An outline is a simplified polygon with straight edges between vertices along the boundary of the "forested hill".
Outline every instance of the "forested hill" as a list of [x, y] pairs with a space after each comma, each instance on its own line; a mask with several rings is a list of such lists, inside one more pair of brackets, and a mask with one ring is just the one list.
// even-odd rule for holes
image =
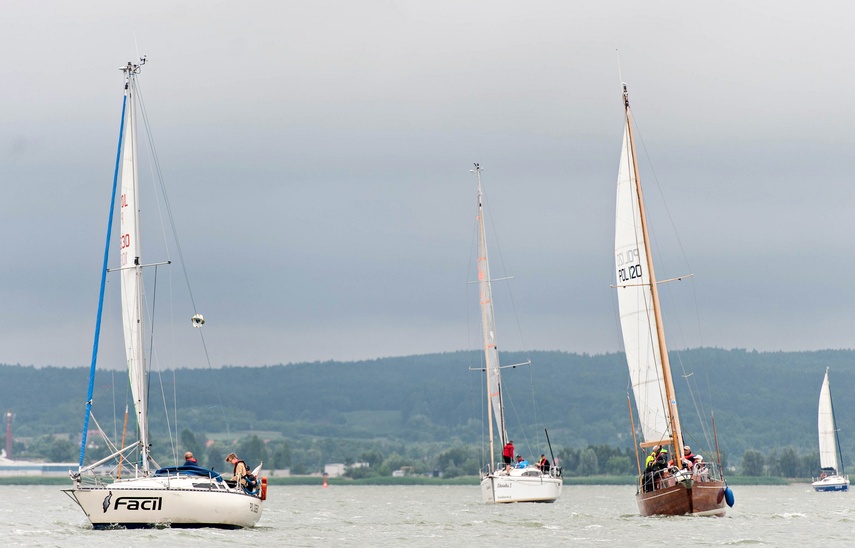
[[[483, 373], [469, 370], [480, 366], [479, 355], [471, 351], [348, 362], [322, 362], [256, 367], [228, 367], [212, 370], [181, 369], [151, 376], [153, 428], [163, 419], [163, 399], [172, 413], [173, 392], [178, 394], [177, 415], [182, 427], [217, 433], [226, 419], [232, 432], [271, 431], [300, 436], [478, 443], [482, 436], [481, 422], [485, 413]], [[671, 358], [687, 441], [699, 435], [695, 401], [707, 417], [713, 409], [722, 451], [735, 458], [751, 447], [765, 453], [790, 445], [806, 450], [817, 448], [817, 400], [824, 370], [829, 366], [832, 390], [844, 454], [855, 454], [855, 350], [762, 353], [740, 350], [698, 349], [672, 353]], [[520, 437], [535, 428], [548, 427], [553, 446], [582, 448], [594, 443], [629, 448], [632, 442], [627, 402], [628, 376], [623, 354], [583, 355], [555, 352], [531, 352], [532, 366], [502, 370], [510, 436]], [[82, 423], [89, 368], [42, 368], [0, 365], [0, 410], [11, 409], [15, 414], [15, 436], [25, 437], [56, 433], [78, 434]], [[101, 370], [96, 377], [94, 407], [100, 425], [110, 432], [122, 417], [127, 396], [126, 374]], [[504, 364], [525, 361], [523, 356], [508, 351], [501, 356]], [[685, 385], [688, 377], [700, 393], [692, 398]]]

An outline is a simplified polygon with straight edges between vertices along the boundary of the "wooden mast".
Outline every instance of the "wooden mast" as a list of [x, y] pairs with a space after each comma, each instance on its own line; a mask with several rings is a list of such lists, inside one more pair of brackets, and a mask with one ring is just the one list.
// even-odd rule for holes
[[671, 430], [672, 445], [675, 453], [674, 462], [680, 468], [682, 461], [682, 437], [668, 353], [665, 339], [657, 286], [654, 270], [641, 185], [638, 170], [636, 152], [632, 127], [632, 119], [626, 84], [623, 84], [623, 96], [633, 172], [635, 183], [647, 265], [659, 348], [667, 403], [668, 414]]

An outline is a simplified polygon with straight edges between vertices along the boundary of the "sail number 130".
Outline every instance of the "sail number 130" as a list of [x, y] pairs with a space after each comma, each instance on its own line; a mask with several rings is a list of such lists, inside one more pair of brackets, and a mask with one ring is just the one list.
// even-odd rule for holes
[[618, 269], [618, 275], [619, 281], [626, 282], [630, 280], [637, 279], [642, 277], [642, 266], [639, 264], [635, 265], [630, 265], [625, 268]]

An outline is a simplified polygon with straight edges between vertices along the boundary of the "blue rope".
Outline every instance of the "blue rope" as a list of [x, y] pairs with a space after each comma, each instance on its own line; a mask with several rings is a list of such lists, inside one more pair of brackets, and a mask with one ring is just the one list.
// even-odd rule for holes
[[103, 263], [98, 307], [88, 387], [86, 408], [79, 459], [79, 467], [82, 468], [84, 459], [94, 388], [94, 382], [103, 308], [109, 252], [110, 247], [117, 186], [125, 124], [125, 117], [127, 101], [127, 94], [123, 100], [120, 130], [113, 183], [113, 187]]

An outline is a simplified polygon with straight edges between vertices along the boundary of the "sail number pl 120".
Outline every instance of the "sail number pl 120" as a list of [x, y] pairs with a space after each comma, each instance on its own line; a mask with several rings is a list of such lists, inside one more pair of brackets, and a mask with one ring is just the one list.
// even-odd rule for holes
[[642, 267], [639, 263], [638, 265], [629, 265], [628, 267], [619, 269], [618, 274], [619, 281], [626, 282], [630, 280], [637, 279], [642, 277]]
[[616, 262], [618, 278], [620, 282], [626, 282], [630, 280], [637, 279], [642, 277], [642, 268], [640, 263], [636, 264], [631, 264], [637, 262], [639, 258], [639, 253], [637, 248], [633, 248], [622, 252], [616, 253]]

